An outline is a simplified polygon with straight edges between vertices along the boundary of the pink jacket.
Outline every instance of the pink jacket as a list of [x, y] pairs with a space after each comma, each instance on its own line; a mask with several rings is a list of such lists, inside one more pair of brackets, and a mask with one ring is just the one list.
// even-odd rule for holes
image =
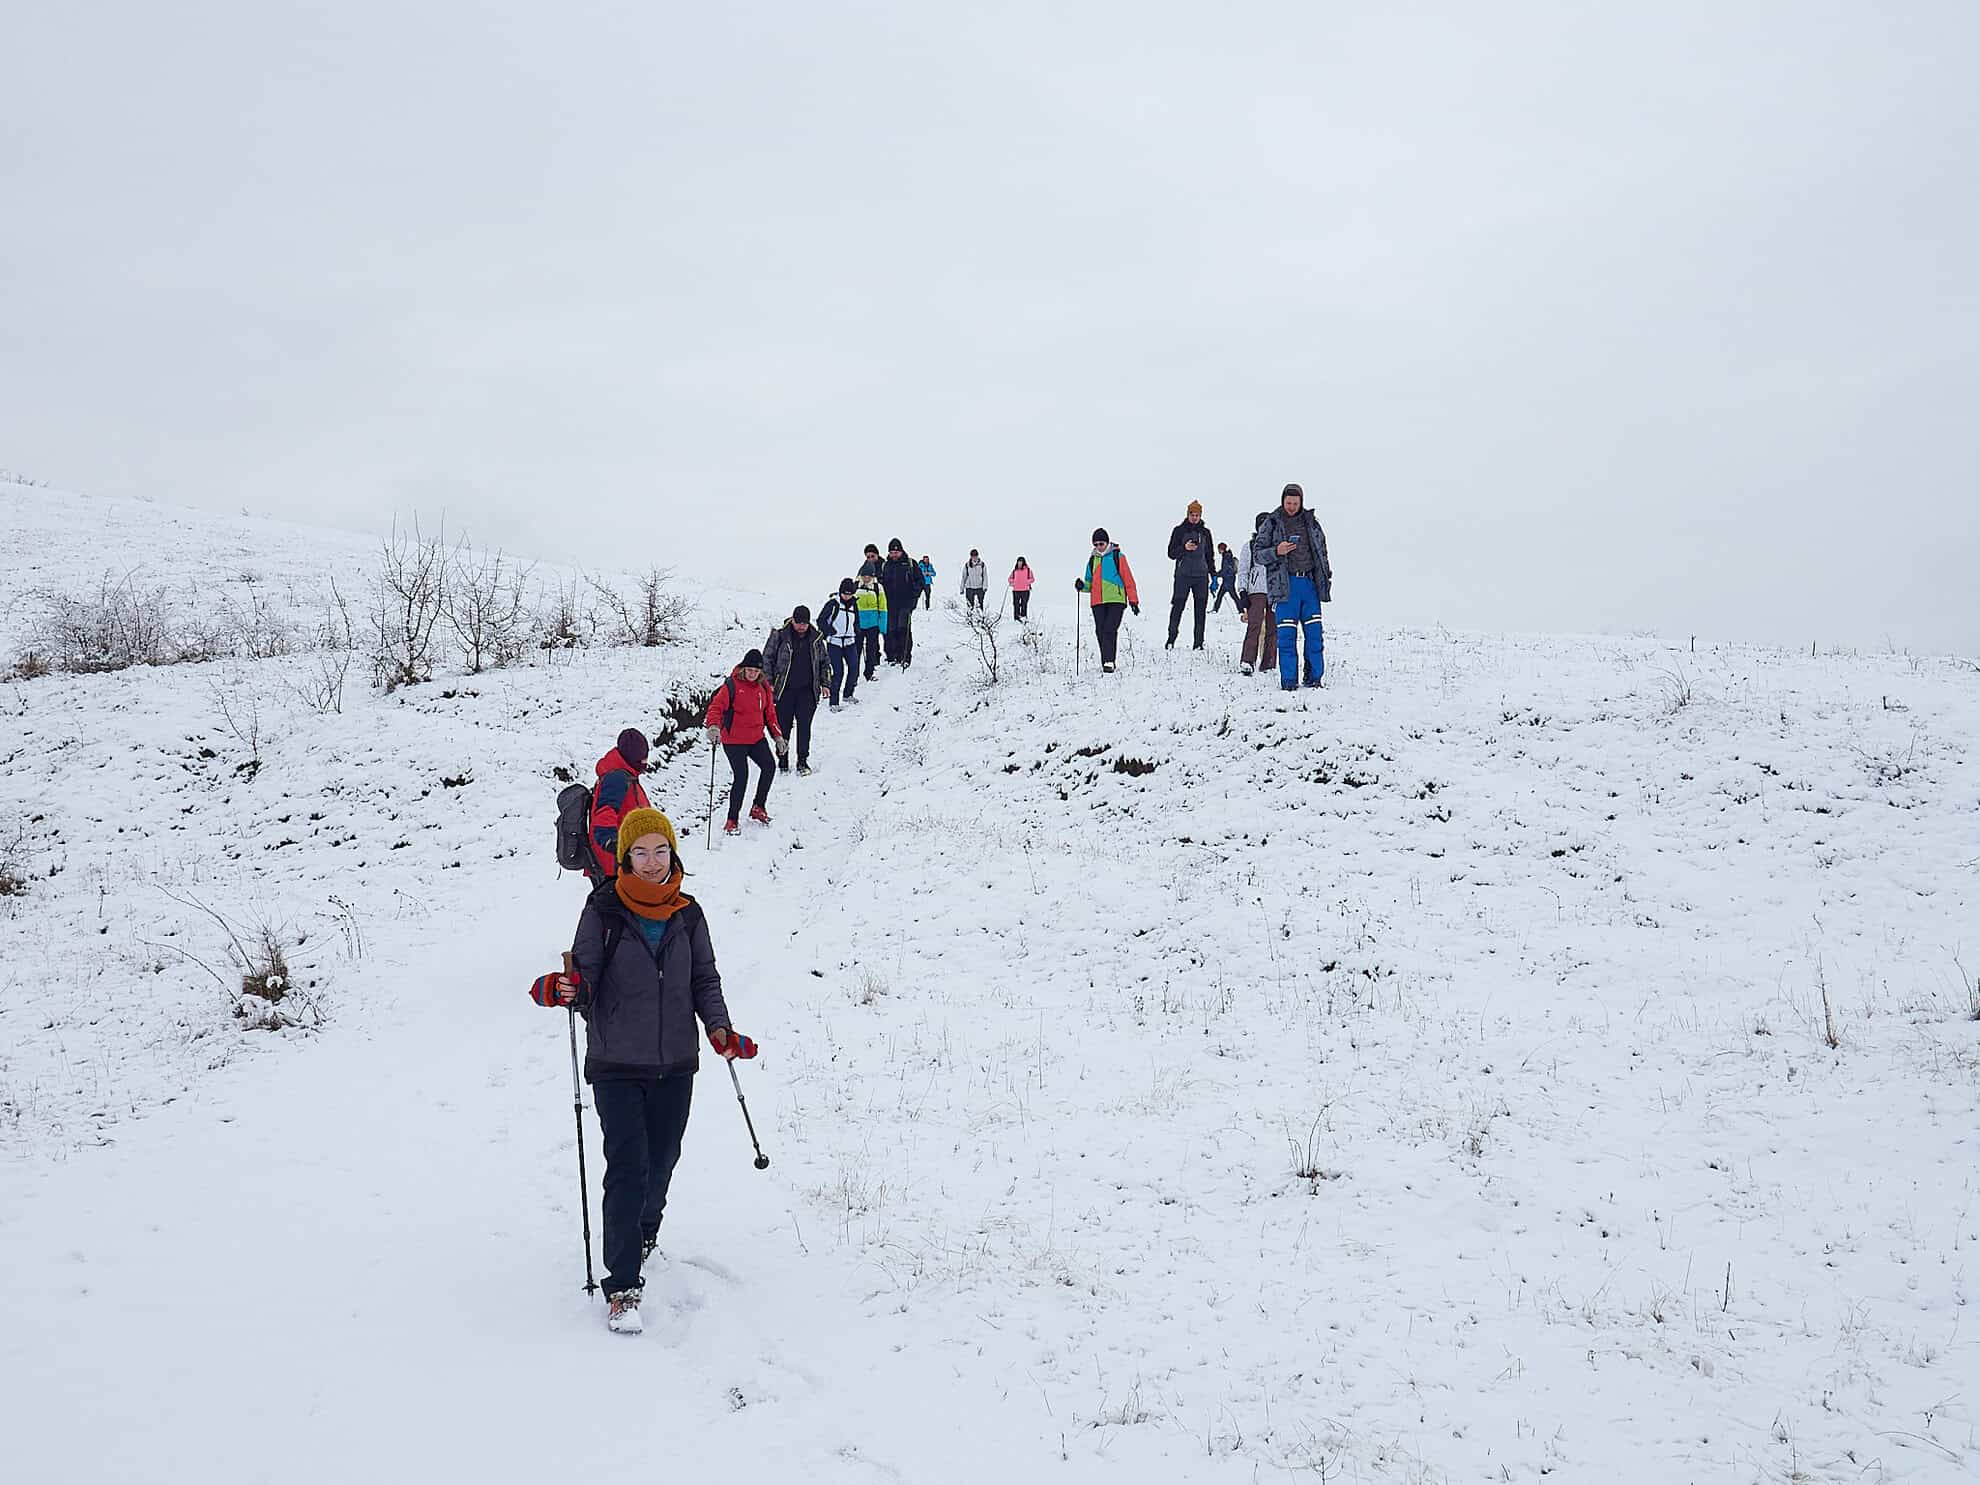
[[1013, 570], [1008, 580], [1009, 585], [1014, 591], [1027, 592], [1033, 587], [1034, 573], [1030, 568]]

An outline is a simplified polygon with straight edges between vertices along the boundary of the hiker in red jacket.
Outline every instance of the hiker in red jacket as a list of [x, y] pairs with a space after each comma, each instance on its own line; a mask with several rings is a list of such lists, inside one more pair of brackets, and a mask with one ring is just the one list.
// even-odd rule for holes
[[752, 648], [711, 699], [703, 721], [711, 746], [720, 745], [729, 761], [733, 776], [724, 834], [739, 833], [738, 817], [748, 782], [748, 765], [754, 760], [760, 774], [749, 818], [761, 824], [771, 823], [765, 807], [777, 767], [769, 739], [775, 739], [781, 748], [784, 740], [776, 709], [776, 698], [765, 676], [762, 650]]
[[628, 727], [619, 734], [614, 748], [594, 766], [597, 778], [589, 824], [589, 839], [594, 865], [586, 874], [594, 886], [617, 875], [616, 843], [619, 824], [632, 811], [651, 807], [639, 779], [649, 755], [649, 741], [638, 728]]

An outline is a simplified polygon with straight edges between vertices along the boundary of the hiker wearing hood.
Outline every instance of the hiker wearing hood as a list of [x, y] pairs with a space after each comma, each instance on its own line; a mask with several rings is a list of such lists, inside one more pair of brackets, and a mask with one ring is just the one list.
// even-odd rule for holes
[[1204, 649], [1209, 577], [1212, 570], [1212, 534], [1202, 518], [1203, 508], [1200, 502], [1192, 501], [1187, 508], [1185, 520], [1172, 530], [1167, 554], [1175, 562], [1173, 595], [1165, 648], [1174, 648], [1185, 603], [1193, 601], [1193, 649]]
[[859, 648], [862, 641], [859, 629], [858, 588], [854, 578], [842, 579], [836, 594], [823, 605], [819, 613], [818, 626], [825, 639], [830, 670], [829, 695], [830, 710], [840, 710], [841, 697], [850, 702], [856, 702], [855, 692], [860, 674]]
[[987, 566], [976, 549], [971, 549], [968, 560], [965, 565], [961, 585], [961, 591], [967, 606], [979, 610], [983, 609], [988, 585]]
[[1303, 631], [1307, 650], [1303, 684], [1309, 687], [1321, 687], [1324, 675], [1324, 633], [1320, 606], [1331, 600], [1331, 568], [1324, 530], [1304, 504], [1303, 488], [1295, 483], [1284, 486], [1281, 503], [1255, 534], [1251, 547], [1268, 570], [1268, 592], [1276, 618], [1279, 668], [1282, 690], [1297, 690], [1301, 682], [1298, 660], [1299, 640]]
[[913, 645], [912, 621], [915, 608], [923, 596], [924, 585], [918, 564], [907, 556], [902, 542], [896, 539], [889, 543], [888, 554], [880, 573], [881, 584], [886, 596], [889, 621], [887, 636], [887, 659], [904, 669], [911, 665]]
[[1112, 543], [1105, 528], [1096, 528], [1092, 537], [1092, 550], [1083, 574], [1075, 583], [1076, 591], [1087, 594], [1104, 673], [1115, 672], [1118, 637], [1124, 611], [1130, 609], [1139, 616], [1138, 596], [1133, 576], [1123, 552]]
[[582, 909], [564, 973], [539, 976], [530, 989], [538, 1005], [574, 1008], [586, 1021], [585, 1077], [603, 1130], [605, 1163], [602, 1217], [608, 1326], [617, 1333], [639, 1334], [644, 1263], [654, 1250], [687, 1125], [699, 1055], [695, 1023], [698, 1017], [712, 1050], [725, 1059], [754, 1058], [757, 1045], [732, 1027], [704, 911], [682, 888], [685, 874], [673, 825], [657, 810], [639, 807], [623, 817], [612, 879], [595, 889]]
[[774, 694], [764, 675], [764, 655], [752, 648], [711, 698], [703, 721], [711, 746], [720, 745], [732, 768], [732, 783], [724, 834], [738, 834], [741, 804], [748, 785], [749, 766], [753, 761], [758, 769], [758, 782], [749, 818], [761, 825], [771, 823], [765, 807], [777, 768], [769, 739], [784, 740]]
[[[1246, 631], [1241, 653], [1241, 674], [1250, 676], [1255, 669], [1270, 672], [1277, 663], [1276, 625], [1271, 613], [1268, 592], [1269, 570], [1248, 541], [1244, 548], [1245, 565], [1239, 582], [1244, 594], [1243, 610], [1246, 620]], [[1255, 518], [1254, 533], [1260, 532], [1271, 517], [1271, 511], [1262, 511]]]
[[[810, 620], [810, 609], [798, 604], [788, 621], [772, 634], [764, 650], [765, 671], [776, 699], [778, 720], [786, 739], [795, 739], [798, 774], [810, 775], [809, 756], [813, 720], [819, 700], [830, 691], [826, 673], [829, 663], [825, 640]], [[780, 742], [777, 751], [780, 771], [790, 769], [789, 743]]]
[[925, 554], [917, 564], [923, 580], [923, 608], [932, 608], [932, 593], [937, 570], [929, 556]]
[[628, 727], [619, 734], [613, 749], [595, 764], [597, 783], [593, 790], [588, 832], [593, 864], [584, 874], [595, 886], [616, 874], [616, 845], [620, 821], [629, 812], [650, 807], [640, 779], [650, 751], [647, 737], [638, 728]]

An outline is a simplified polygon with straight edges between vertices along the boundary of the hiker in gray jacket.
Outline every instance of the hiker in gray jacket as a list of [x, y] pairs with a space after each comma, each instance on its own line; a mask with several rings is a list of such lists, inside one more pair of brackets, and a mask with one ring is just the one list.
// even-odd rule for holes
[[1268, 571], [1267, 590], [1277, 622], [1277, 641], [1281, 688], [1291, 692], [1301, 685], [1298, 663], [1299, 638], [1303, 629], [1307, 652], [1303, 685], [1321, 687], [1324, 674], [1324, 635], [1320, 605], [1331, 600], [1331, 568], [1325, 534], [1316, 518], [1305, 507], [1302, 487], [1295, 482], [1284, 487], [1280, 508], [1270, 513], [1253, 537], [1252, 550]]
[[697, 1017], [717, 1055], [729, 1059], [755, 1057], [757, 1046], [732, 1028], [703, 908], [681, 888], [685, 876], [672, 823], [655, 809], [637, 809], [626, 815], [619, 830], [619, 875], [594, 890], [582, 911], [564, 973], [538, 977], [530, 994], [540, 1005], [573, 1007], [586, 1018], [585, 1079], [592, 1085], [593, 1103], [604, 1132], [605, 1173], [602, 1217], [609, 1327], [615, 1332], [639, 1334], [642, 1267], [654, 1248], [688, 1118], [698, 1057]]
[[[1246, 631], [1241, 653], [1241, 674], [1249, 676], [1256, 670], [1269, 673], [1277, 664], [1276, 625], [1271, 613], [1268, 594], [1269, 570], [1247, 541], [1242, 550], [1243, 563], [1238, 581], [1246, 623]], [[1271, 511], [1262, 511], [1255, 517], [1254, 533], [1261, 530], [1271, 517]]]
[[799, 776], [810, 776], [809, 755], [813, 720], [819, 701], [831, 694], [827, 644], [812, 620], [808, 606], [798, 604], [789, 620], [772, 633], [763, 648], [765, 677], [775, 695], [779, 722], [784, 735], [777, 748], [780, 772], [790, 769], [789, 739], [795, 738]]
[[960, 589], [968, 607], [981, 610], [984, 606], [988, 582], [987, 567], [976, 548], [971, 550], [963, 571]]

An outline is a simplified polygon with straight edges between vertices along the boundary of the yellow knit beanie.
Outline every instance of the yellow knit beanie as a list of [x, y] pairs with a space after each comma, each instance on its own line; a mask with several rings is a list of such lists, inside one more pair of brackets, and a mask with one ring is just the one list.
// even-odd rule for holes
[[665, 815], [653, 808], [640, 808], [632, 811], [620, 821], [614, 849], [619, 860], [624, 861], [635, 843], [645, 836], [657, 833], [665, 837], [671, 851], [678, 853], [678, 843], [674, 827]]
[[1201, 515], [1203, 510], [1202, 502], [1196, 501], [1191, 501], [1187, 508], [1186, 515]]

